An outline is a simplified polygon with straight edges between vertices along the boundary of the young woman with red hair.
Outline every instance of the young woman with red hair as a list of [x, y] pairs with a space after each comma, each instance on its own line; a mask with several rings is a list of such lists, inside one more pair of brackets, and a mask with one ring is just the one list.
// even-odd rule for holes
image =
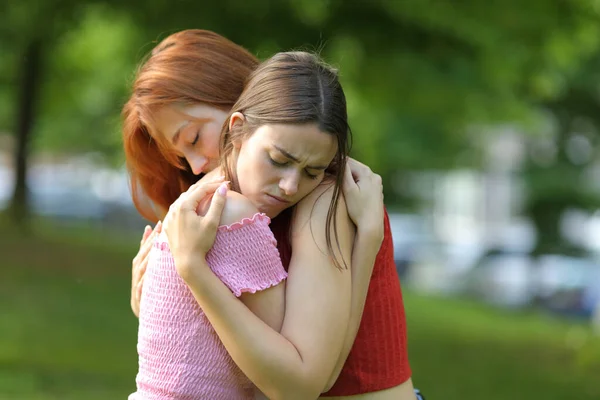
[[[270, 334], [261, 337], [278, 337], [282, 344], [296, 349], [301, 358], [299, 370], [287, 370], [287, 379], [272, 380], [251, 368], [243, 348], [228, 349], [236, 362], [262, 391], [293, 399], [294, 394], [320, 387], [319, 392], [328, 391], [322, 396], [346, 396], [350, 398], [403, 399], [413, 398], [406, 346], [406, 330], [401, 291], [394, 266], [389, 222], [386, 213], [374, 220], [381, 205], [381, 180], [360, 163], [349, 161], [356, 182], [351, 182], [343, 189], [348, 211], [357, 228], [351, 259], [351, 299], [350, 314], [339, 357], [330, 377], [316, 377], [308, 373], [317, 361], [301, 360], [307, 343], [324, 343], [317, 338], [330, 333], [322, 328], [328, 323], [320, 311], [329, 307], [321, 295], [328, 290], [312, 279], [315, 272], [314, 266], [295, 267], [287, 282], [284, 327], [281, 334], [272, 329]], [[135, 204], [142, 215], [153, 221], [161, 220], [178, 197], [203, 175], [218, 166], [221, 128], [244, 87], [244, 83], [257, 65], [256, 59], [244, 49], [211, 32], [196, 30], [188, 30], [172, 35], [159, 44], [138, 72], [131, 97], [124, 108], [123, 136]], [[285, 266], [297, 265], [307, 253], [303, 246], [286, 239], [285, 212], [273, 220], [272, 228]], [[134, 260], [132, 291], [132, 307], [137, 315], [142, 278], [152, 240], [160, 228], [151, 233], [145, 232], [140, 251]], [[211, 320], [224, 342], [234, 346], [226, 333], [246, 332], [254, 339], [256, 333], [236, 324], [228, 310], [220, 309], [221, 316], [212, 318], [230, 321], [224, 324]], [[247, 308], [232, 308], [243, 317], [239, 321], [254, 321], [255, 315]], [[202, 235], [214, 237], [217, 223], [203, 225]], [[307, 296], [307, 282], [316, 292]], [[272, 196], [271, 201], [285, 203], [285, 199]], [[195, 188], [208, 187], [203, 178]], [[177, 227], [184, 222], [176, 219], [172, 226]], [[309, 315], [302, 309], [315, 311]], [[287, 157], [285, 163], [295, 162]], [[330, 237], [327, 246], [332, 249]]]

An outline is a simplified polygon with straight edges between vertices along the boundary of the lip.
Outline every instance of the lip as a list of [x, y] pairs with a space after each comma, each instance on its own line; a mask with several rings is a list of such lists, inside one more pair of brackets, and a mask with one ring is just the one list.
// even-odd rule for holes
[[290, 201], [286, 200], [281, 198], [267, 193], [266, 195], [269, 197], [274, 199], [278, 201], [283, 204], [290, 204]]

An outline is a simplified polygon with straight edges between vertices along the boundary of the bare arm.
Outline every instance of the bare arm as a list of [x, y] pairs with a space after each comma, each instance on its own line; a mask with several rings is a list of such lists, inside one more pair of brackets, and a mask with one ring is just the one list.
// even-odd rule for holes
[[[198, 266], [206, 260], [174, 255], [177, 267], [188, 272], [182, 275], [234, 361], [265, 395], [272, 399], [304, 399], [317, 398], [325, 386], [339, 358], [350, 314], [351, 292], [351, 271], [347, 269], [337, 270], [327, 254], [325, 238], [325, 222], [332, 191], [319, 188], [312, 193], [297, 206], [291, 239], [294, 252], [290, 263], [283, 325], [280, 333], [271, 328], [234, 297], [231, 293], [209, 269]], [[354, 228], [346, 212], [344, 201], [340, 201], [337, 222], [341, 253], [337, 257], [351, 260], [351, 249], [354, 239]]]
[[383, 239], [383, 202], [382, 181], [380, 176], [373, 173], [369, 167], [353, 159], [349, 159], [345, 174], [343, 187], [349, 215], [357, 227], [357, 231], [352, 254], [352, 278], [351, 313], [342, 350], [335, 368], [325, 388], [324, 392], [329, 390], [336, 382], [345, 363], [353, 345], [360, 326], [375, 261]]
[[352, 256], [352, 278], [351, 313], [342, 349], [337, 363], [334, 370], [323, 391], [324, 392], [328, 391], [336, 382], [345, 363], [352, 347], [359, 329], [363, 313], [370, 281], [372, 269], [367, 267], [373, 266], [379, 248], [372, 245], [373, 239], [368, 235], [362, 235], [358, 231]]

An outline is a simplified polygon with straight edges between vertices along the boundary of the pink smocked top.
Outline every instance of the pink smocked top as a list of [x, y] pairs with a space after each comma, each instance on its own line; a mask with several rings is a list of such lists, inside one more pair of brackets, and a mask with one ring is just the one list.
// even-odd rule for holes
[[[167, 238], [163, 232], [155, 241], [149, 257], [140, 307], [138, 339], [139, 369], [136, 379], [137, 391], [129, 396], [129, 400], [198, 399], [246, 400], [254, 398], [254, 386], [234, 363], [191, 292], [175, 270], [174, 261], [168, 245]], [[269, 227], [270, 220], [265, 214], [258, 214], [232, 225], [219, 227], [214, 244], [206, 259], [210, 268], [238, 298], [243, 293], [260, 291], [280, 283], [288, 276], [282, 265], [274, 236]]]

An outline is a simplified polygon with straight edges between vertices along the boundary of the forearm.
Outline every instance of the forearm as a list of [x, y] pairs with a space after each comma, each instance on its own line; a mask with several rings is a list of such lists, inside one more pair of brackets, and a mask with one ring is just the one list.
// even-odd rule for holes
[[353, 345], [360, 326], [365, 305], [373, 268], [380, 246], [374, 241], [370, 232], [362, 232], [359, 230], [357, 232], [351, 260], [352, 280], [351, 313], [341, 353], [335, 368], [327, 384], [325, 391], [329, 390], [335, 383], [344, 365]]
[[200, 265], [196, 262], [195, 275], [186, 278], [186, 282], [233, 360], [248, 377], [268, 398], [303, 399], [317, 398], [320, 390], [309, 383], [313, 381], [310, 377], [310, 369], [306, 365], [296, 347], [282, 335], [275, 331], [259, 318], [248, 310], [209, 269], [207, 265]]

